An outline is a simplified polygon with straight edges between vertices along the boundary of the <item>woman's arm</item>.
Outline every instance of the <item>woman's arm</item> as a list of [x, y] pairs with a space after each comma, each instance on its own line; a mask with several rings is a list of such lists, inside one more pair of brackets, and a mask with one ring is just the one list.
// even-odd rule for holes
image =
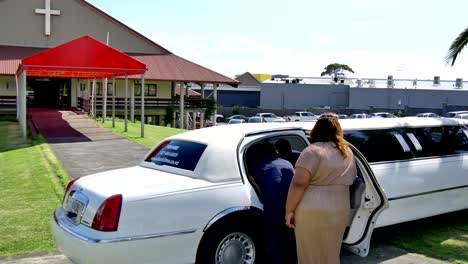
[[320, 155], [318, 155], [318, 150], [314, 146], [310, 146], [302, 152], [296, 163], [295, 170], [296, 168], [289, 190], [286, 205], [286, 225], [291, 228], [295, 228], [294, 219], [294, 213], [302, 198], [305, 190], [310, 184], [312, 178], [315, 174], [318, 168], [319, 163], [320, 159]]
[[305, 190], [309, 185], [311, 176], [309, 171], [304, 168], [300, 167], [296, 167], [296, 169], [289, 189], [286, 206], [286, 214], [291, 213], [289, 212], [294, 212], [302, 198], [303, 194]]

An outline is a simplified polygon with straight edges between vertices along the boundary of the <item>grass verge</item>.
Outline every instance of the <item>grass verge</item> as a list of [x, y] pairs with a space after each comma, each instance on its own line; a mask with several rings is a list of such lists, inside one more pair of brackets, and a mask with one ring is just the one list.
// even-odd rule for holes
[[453, 263], [468, 264], [468, 210], [458, 212], [434, 217], [403, 224], [393, 228], [398, 230], [391, 230], [390, 242], [396, 246], [404, 249], [410, 252], [419, 254], [447, 261]]
[[99, 126], [106, 128], [117, 134], [130, 140], [134, 142], [145, 146], [151, 148], [164, 139], [170, 136], [185, 132], [188, 130], [165, 127], [161, 126], [145, 125], [145, 137], [143, 138], [140, 137], [141, 133], [141, 129], [140, 122], [128, 122], [128, 132], [124, 132], [124, 119], [116, 119], [116, 127], [112, 129], [112, 120], [108, 118], [105, 123], [102, 123], [102, 119], [98, 118], [97, 117], [96, 121]]
[[19, 254], [46, 251], [56, 249], [51, 234], [50, 223], [54, 209], [60, 206], [63, 198], [63, 190], [69, 180], [68, 176], [44, 139], [40, 137], [25, 144], [22, 143], [18, 123], [14, 122], [0, 122], [0, 180], [1, 184], [0, 193], [0, 257], [13, 256]]

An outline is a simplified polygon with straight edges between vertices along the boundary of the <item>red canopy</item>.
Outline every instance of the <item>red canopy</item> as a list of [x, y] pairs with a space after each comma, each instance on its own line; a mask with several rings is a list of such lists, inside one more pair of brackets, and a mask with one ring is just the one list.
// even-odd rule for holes
[[146, 65], [117, 50], [110, 47], [88, 36], [84, 36], [53, 48], [23, 59], [18, 69], [18, 75], [22, 70], [26, 70], [28, 76], [39, 77], [49, 77], [80, 78], [87, 79], [94, 78], [98, 79], [105, 78], [109, 78], [113, 76], [119, 76], [137, 74], [142, 74], [146, 72]]

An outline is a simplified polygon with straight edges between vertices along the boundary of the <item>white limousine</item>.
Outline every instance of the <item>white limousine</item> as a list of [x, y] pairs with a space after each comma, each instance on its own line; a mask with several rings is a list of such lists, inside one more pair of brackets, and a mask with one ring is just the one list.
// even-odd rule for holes
[[[301, 123], [272, 123], [220, 126], [191, 131], [168, 138], [155, 147], [138, 166], [105, 172], [81, 178], [70, 183], [65, 192], [64, 204], [54, 212], [52, 223], [53, 234], [59, 249], [75, 263], [259, 263], [264, 256], [260, 225], [263, 207], [256, 190], [248, 179], [246, 151], [255, 144], [268, 142], [273, 144], [281, 138], [289, 141], [296, 154], [309, 144], [308, 133], [315, 123]], [[359, 171], [357, 180], [351, 187], [351, 206], [353, 213], [342, 244], [361, 257], [368, 254], [371, 235], [375, 228], [468, 208], [468, 131], [464, 120], [444, 119], [396, 118], [387, 119], [340, 120], [346, 138], [353, 146]]]

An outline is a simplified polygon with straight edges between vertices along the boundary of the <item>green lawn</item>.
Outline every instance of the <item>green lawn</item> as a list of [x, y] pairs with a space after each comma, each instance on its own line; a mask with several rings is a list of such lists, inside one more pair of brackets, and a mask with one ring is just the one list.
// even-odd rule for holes
[[18, 254], [54, 250], [55, 246], [51, 234], [50, 223], [54, 209], [60, 207], [63, 197], [63, 190], [69, 179], [46, 142], [41, 137], [22, 145], [18, 123], [0, 121], [0, 232], [0, 256], [12, 256]]
[[186, 132], [186, 130], [166, 127], [160, 126], [149, 125], [145, 125], [145, 137], [143, 138], [140, 137], [141, 133], [141, 129], [140, 122], [133, 123], [128, 121], [128, 132], [124, 132], [124, 123], [123, 119], [116, 119], [116, 127], [112, 128], [112, 118], [107, 118], [104, 124], [100, 121], [103, 120], [99, 118], [95, 121], [102, 127], [104, 127], [119, 135], [139, 144], [141, 144], [150, 148], [154, 147], [158, 143], [164, 139], [170, 136], [181, 133]]
[[393, 227], [394, 230], [390, 231], [390, 239], [391, 243], [410, 252], [444, 260], [454, 263], [461, 263], [468, 264], [468, 210], [458, 212], [430, 218], [416, 221], [400, 225]]

